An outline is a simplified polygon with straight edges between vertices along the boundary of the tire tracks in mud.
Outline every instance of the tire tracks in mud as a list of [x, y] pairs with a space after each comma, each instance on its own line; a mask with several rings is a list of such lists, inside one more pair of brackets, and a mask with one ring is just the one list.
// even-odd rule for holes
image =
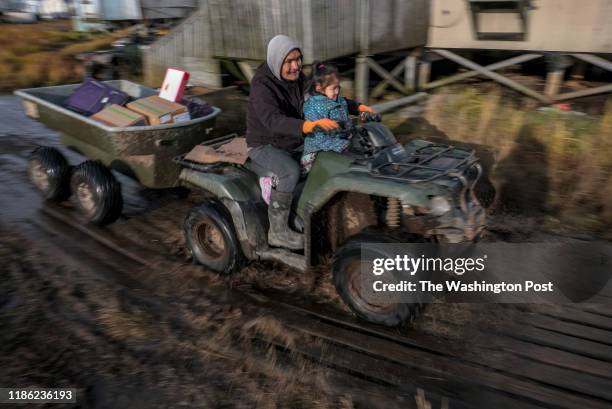
[[[299, 355], [306, 359], [363, 380], [387, 386], [404, 396], [414, 395], [419, 387], [425, 387], [438, 400], [443, 396], [452, 398], [453, 407], [477, 407], [494, 402], [497, 407], [503, 408], [547, 406], [565, 408], [583, 407], [604, 408], [609, 406], [609, 400], [598, 377], [593, 378], [593, 388], [588, 387], [589, 375], [576, 374], [584, 383], [566, 383], [567, 375], [551, 366], [539, 369], [552, 371], [550, 376], [564, 375], [560, 381], [548, 383], [520, 372], [521, 359], [514, 358], [514, 368], [504, 368], [504, 360], [510, 359], [509, 355], [496, 353], [495, 348], [479, 348], [464, 356], [462, 349], [413, 332], [407, 336], [392, 336], [389, 332], [371, 328], [361, 323], [353, 324], [345, 318], [335, 318], [331, 315], [297, 307], [295, 303], [285, 304], [260, 293], [254, 294], [232, 291], [226, 302], [236, 305], [243, 311], [253, 311], [255, 305], [268, 311], [254, 311], [254, 315], [272, 315], [288, 329], [299, 335], [300, 343], [252, 336], [254, 344], [274, 345], [276, 350], [294, 355]], [[250, 298], [245, 306], [244, 299], [231, 299], [242, 294]], [[487, 354], [489, 359], [484, 359], [479, 353]], [[499, 334], [492, 333], [488, 330], [489, 334], [499, 338]], [[163, 260], [158, 265], [171, 262]], [[524, 359], [523, 365], [530, 362]]]
[[[210, 280], [208, 274], [192, 278], [199, 288], [215, 289], [219, 298], [202, 304], [204, 297], [211, 297], [208, 293], [197, 292], [170, 291], [164, 294], [161, 304], [172, 303], [178, 298], [185, 309], [196, 316], [216, 305], [223, 311], [227, 310], [226, 306], [232, 306], [227, 313], [237, 313], [245, 319], [237, 327], [235, 322], [225, 322], [222, 318], [218, 319], [218, 325], [207, 328], [208, 332], [221, 334], [217, 341], [226, 344], [237, 343], [245, 347], [247, 352], [258, 354], [262, 359], [280, 363], [287, 367], [305, 367], [315, 373], [317, 368], [330, 368], [332, 372], [325, 370], [325, 378], [335, 386], [328, 390], [345, 393], [354, 392], [357, 384], [363, 395], [359, 397], [353, 396], [353, 402], [368, 401], [367, 407], [393, 407], [397, 404], [411, 402], [417, 387], [392, 392], [385, 388], [386, 383], [381, 381], [380, 377], [370, 378], [360, 373], [353, 373], [354, 377], [347, 380], [345, 375], [354, 372], [350, 367], [332, 365], [316, 356], [305, 354], [296, 347], [295, 335], [286, 327], [284, 321], [278, 321], [274, 307], [254, 303], [245, 298], [245, 292], [229, 291], [222, 280]], [[177, 270], [176, 262], [152, 255], [145, 260], [144, 256], [123, 252], [122, 256], [129, 257], [136, 268], [124, 269], [124, 273], [133, 276], [135, 271], [143, 266], [138, 264], [146, 261], [147, 275], [154, 275], [162, 271]], [[48, 207], [45, 211], [87, 235], [95, 234], [96, 240], [112, 250], [122, 248], [105, 239], [89, 229], [72, 222], [55, 207]], [[303, 334], [300, 343], [306, 342], [319, 348], [327, 348], [314, 338]], [[155, 294], [160, 288], [150, 282], [140, 290], [149, 294]], [[193, 272], [201, 270], [199, 266], [187, 266], [183, 264], [181, 269]], [[224, 348], [212, 348], [212, 353], [228, 354], [228, 350]], [[238, 361], [243, 359], [243, 355], [234, 352], [232, 358]], [[167, 313], [170, 316], [185, 314], [184, 310]], [[371, 401], [371, 396], [378, 396], [379, 403]], [[201, 327], [194, 331], [202, 331]], [[193, 333], [192, 327], [188, 332]], [[350, 358], [355, 359], [354, 353]], [[129, 246], [127, 242], [121, 244]]]
[[[93, 245], [85, 238], [49, 221], [37, 226], [39, 239], [44, 242], [45, 252], [58, 255], [53, 264], [72, 266], [70, 271], [60, 271], [49, 264], [50, 274], [35, 272], [24, 278], [27, 282], [44, 282], [45, 291], [39, 298], [47, 300], [40, 318], [48, 321], [50, 327], [65, 327], [67, 343], [95, 350], [105, 345], [104, 356], [124, 357], [125, 362], [114, 363], [119, 368], [126, 366], [137, 373], [177, 367], [186, 373], [181, 377], [194, 379], [191, 384], [204, 382], [210, 357], [234, 363], [238, 367], [246, 365], [251, 376], [273, 378], [274, 382], [286, 383], [286, 396], [279, 395], [276, 399], [300, 400], [299, 396], [313, 396], [306, 393], [297, 394], [290, 389], [308, 389], [308, 382], [299, 379], [294, 370], [288, 374], [295, 379], [280, 381], [275, 377], [288, 377], [283, 371], [267, 361], [272, 345], [264, 334], [259, 334], [258, 344], [252, 344], [240, 330], [244, 324], [236, 322], [238, 332], [231, 333], [224, 314], [236, 314], [226, 307], [228, 300], [220, 302], [203, 302], [197, 291], [189, 301], [183, 293], [180, 300], [171, 299], [172, 294], [157, 295], [150, 283], [133, 280], [134, 270], [139, 278], [156, 273], [122, 257], [107, 257], [106, 253], [90, 249]], [[113, 297], [122, 306], [120, 311], [141, 310], [151, 315], [149, 323], [159, 322], [165, 325], [153, 326], [151, 331], [158, 332], [163, 340], [151, 339], [140, 342], [127, 342], [99, 326], [100, 310], [114, 309], [104, 304]], [[321, 376], [321, 380], [314, 383], [333, 382], [334, 387], [327, 386], [322, 398], [352, 394], [360, 383], [357, 379], [348, 382], [342, 377], [331, 374], [320, 375], [320, 370], [311, 369], [306, 361], [298, 365], [307, 367], [305, 371], [296, 371], [303, 376]], [[84, 379], [79, 371], [70, 372], [66, 367], [52, 363], [39, 366], [41, 370], [65, 373], [72, 384], [80, 379], [79, 385], [102, 384], [101, 391], [88, 385], [86, 395], [101, 396], [105, 389], [119, 388], [118, 383], [105, 379]], [[391, 400], [375, 385], [363, 384], [357, 389], [366, 392], [361, 400], [366, 402], [373, 393], [388, 407]], [[45, 356], [44, 340], [30, 334], [19, 333], [15, 339], [20, 343], [43, 345], [34, 355]], [[83, 287], [80, 281], [91, 281], [92, 273], [99, 277], [94, 288]], [[286, 367], [295, 366], [295, 356], [290, 359], [276, 359]], [[194, 326], [193, 322], [201, 323], [203, 313], [217, 309], [203, 324]], [[237, 340], [249, 348], [243, 350], [228, 347]], [[64, 246], [68, 235], [80, 245]], [[221, 384], [235, 384], [238, 380], [220, 379]], [[119, 378], [129, 383], [129, 374], [118, 373]], [[87, 353], [77, 359], [73, 357], [72, 361], [87, 362]], [[95, 367], [84, 366], [85, 372], [96, 373]], [[84, 266], [95, 265], [95, 271], [81, 270]], [[214, 334], [225, 330], [226, 335], [215, 339]], [[141, 381], [149, 385], [154, 384], [154, 379]], [[197, 397], [192, 394], [190, 402], [197, 402]], [[213, 338], [201, 336], [203, 333], [213, 334]], [[263, 350], [263, 359], [255, 357]], [[372, 401], [365, 407], [377, 407]], [[303, 407], [298, 403], [287, 407]], [[237, 391], [241, 389], [238, 385], [231, 388]], [[164, 350], [163, 345], [171, 345]], [[54, 294], [49, 300], [48, 294]]]
[[[22, 345], [27, 345], [40, 360], [35, 364], [36, 372], [55, 374], [59, 373], [68, 378], [66, 385], [97, 384], [95, 380], [86, 379], [99, 371], [104, 372], [109, 365], [115, 377], [128, 378], [130, 373], [154, 373], [157, 367], [164, 368], [172, 358], [179, 359], [175, 351], [163, 349], [164, 344], [148, 340], [136, 343], [136, 348], [119, 338], [120, 332], [114, 336], [100, 324], [101, 315], [108, 310], [115, 310], [119, 313], [127, 313], [131, 310], [146, 311], [151, 314], [151, 323], [172, 318], [176, 322], [177, 316], [144, 299], [127, 290], [115, 281], [108, 281], [109, 276], [98, 280], [90, 291], [67, 284], [83, 273], [76, 270], [65, 272], [51, 265], [45, 274], [32, 266], [27, 260], [22, 260], [25, 274], [19, 282], [28, 283], [32, 286], [23, 290], [43, 301], [36, 311], [36, 323], [22, 322], [24, 328], [36, 328], [15, 333], [11, 340], [5, 340], [3, 347], [18, 351]], [[202, 370], [204, 366], [197, 358], [199, 351], [191, 350], [183, 359], [190, 364], [185, 366], [195, 373]], [[85, 255], [80, 253], [78, 261], [59, 252], [60, 265], [77, 266], [82, 268]], [[167, 337], [187, 332], [185, 322], [181, 325], [170, 325], [174, 331], [164, 333]], [[102, 367], [90, 363], [97, 358], [93, 350], [106, 357]], [[55, 334], [57, 329], [61, 331], [63, 340], [54, 335], [49, 339], [41, 339], [46, 334]], [[120, 306], [112, 306], [113, 298]], [[144, 383], [154, 384], [155, 378], [148, 382]], [[170, 404], [170, 399], [161, 399]], [[180, 339], [181, 343], [190, 340]], [[71, 351], [71, 357], [65, 357]], [[77, 363], [77, 369], [72, 365]]]

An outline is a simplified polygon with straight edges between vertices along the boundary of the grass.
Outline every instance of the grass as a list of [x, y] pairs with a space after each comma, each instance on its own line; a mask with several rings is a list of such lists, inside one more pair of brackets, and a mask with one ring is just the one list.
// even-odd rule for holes
[[502, 88], [492, 85], [483, 87], [456, 86], [439, 89], [429, 100], [426, 107], [425, 118], [430, 131], [450, 140], [493, 147], [495, 157], [489, 174], [496, 189], [496, 197], [492, 207], [496, 210], [525, 214], [535, 213], [545, 215], [547, 227], [600, 234], [607, 238], [612, 238], [612, 97], [608, 98], [601, 114], [592, 116], [566, 113], [557, 110], [541, 111], [530, 100], [504, 97]]
[[77, 60], [76, 56], [81, 53], [109, 48], [112, 42], [125, 35], [125, 31], [119, 31], [112, 33], [83, 33], [72, 31], [70, 21], [54, 21], [31, 24], [0, 24], [0, 91], [9, 91], [17, 88], [21, 88], [79, 82], [84, 73], [81, 61]]

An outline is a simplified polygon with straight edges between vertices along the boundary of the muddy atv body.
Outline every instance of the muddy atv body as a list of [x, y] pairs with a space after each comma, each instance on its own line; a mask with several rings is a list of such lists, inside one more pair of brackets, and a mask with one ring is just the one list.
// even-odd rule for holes
[[[332, 250], [334, 283], [341, 297], [358, 316], [371, 322], [393, 326], [412, 320], [420, 308], [418, 300], [411, 304], [372, 305], [361, 296], [357, 283], [362, 261], [360, 247], [364, 243], [427, 241], [462, 242], [471, 241], [478, 237], [485, 225], [485, 213], [474, 194], [474, 187], [482, 171], [473, 150], [415, 140], [405, 145], [399, 144], [389, 129], [380, 123], [370, 122], [353, 128], [351, 140], [351, 155], [326, 152], [319, 153], [308, 176], [299, 183], [294, 194], [292, 227], [304, 233], [305, 247], [302, 253], [268, 246], [267, 237], [268, 221], [267, 206], [262, 197], [257, 176], [249, 168], [249, 163], [239, 166], [225, 163], [199, 164], [178, 157], [176, 161], [184, 167], [179, 177], [185, 186], [204, 190], [206, 202], [191, 209], [184, 222], [186, 240], [195, 260], [209, 268], [224, 273], [235, 271], [251, 260], [274, 260], [305, 272], [320, 263]], [[219, 138], [213, 144], [224, 144], [228, 139]]]

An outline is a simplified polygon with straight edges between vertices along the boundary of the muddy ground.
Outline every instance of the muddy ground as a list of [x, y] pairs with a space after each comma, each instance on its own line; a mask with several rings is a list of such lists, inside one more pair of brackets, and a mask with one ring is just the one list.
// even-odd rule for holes
[[[50, 216], [25, 175], [26, 156], [37, 143], [58, 147], [58, 135], [25, 117], [15, 97], [2, 97], [0, 107], [5, 119], [0, 123], [0, 261], [2, 268], [0, 288], [0, 386], [77, 387], [79, 403], [70, 407], [98, 408], [115, 407], [290, 408], [417, 407], [413, 395], [378, 388], [301, 357], [281, 353], [271, 344], [289, 347], [305, 341], [275, 318], [274, 313], [245, 302], [244, 293], [257, 297], [277, 292], [301, 302], [319, 305], [349, 316], [330, 283], [329, 270], [325, 265], [309, 278], [272, 263], [258, 263], [231, 277], [218, 276], [190, 263], [180, 228], [185, 208], [199, 200], [196, 194], [182, 201], [176, 193], [141, 190], [136, 184], [121, 176], [122, 188], [126, 203], [123, 218], [107, 231], [130, 241], [131, 250], [150, 256], [145, 267], [115, 253]], [[506, 310], [476, 306], [436, 305], [409, 331], [432, 335], [460, 345], [471, 337], [470, 324], [489, 321], [498, 326], [511, 319]], [[497, 216], [492, 220], [489, 240], [521, 241], [541, 239], [549, 233], [540, 231], [537, 217]], [[76, 154], [62, 150], [74, 164], [81, 160]], [[57, 210], [70, 214], [70, 203]]]

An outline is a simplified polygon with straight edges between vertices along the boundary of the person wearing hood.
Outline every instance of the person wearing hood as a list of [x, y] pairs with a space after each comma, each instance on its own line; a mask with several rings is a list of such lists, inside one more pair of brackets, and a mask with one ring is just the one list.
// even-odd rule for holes
[[275, 175], [278, 180], [276, 188], [272, 190], [268, 212], [270, 227], [268, 233], [268, 241], [270, 245], [284, 247], [295, 250], [303, 249], [303, 235], [292, 230], [288, 224], [293, 192], [301, 173], [299, 164], [291, 155], [302, 145], [304, 134], [311, 133], [317, 125], [326, 131], [340, 127], [335, 121], [327, 119], [318, 121], [303, 121], [302, 109], [304, 101], [305, 79], [302, 70], [302, 55], [300, 47], [294, 39], [284, 35], [276, 35], [267, 45], [267, 61], [258, 68], [251, 82], [247, 116], [246, 140], [253, 170], [260, 176]]
[[292, 230], [288, 224], [294, 188], [299, 180], [301, 170], [297, 160], [292, 157], [303, 144], [305, 135], [311, 134], [316, 130], [331, 131], [339, 128], [339, 124], [328, 117], [310, 121], [303, 119], [303, 109], [305, 93], [308, 84], [302, 72], [302, 55], [300, 46], [295, 40], [285, 35], [277, 35], [269, 41], [267, 48], [266, 62], [259, 66], [251, 82], [247, 116], [246, 140], [252, 169], [261, 177], [275, 175], [278, 181], [276, 188], [272, 189], [268, 211], [270, 226], [268, 233], [268, 241], [270, 245], [284, 247], [294, 250], [301, 250], [304, 245], [303, 235]]

